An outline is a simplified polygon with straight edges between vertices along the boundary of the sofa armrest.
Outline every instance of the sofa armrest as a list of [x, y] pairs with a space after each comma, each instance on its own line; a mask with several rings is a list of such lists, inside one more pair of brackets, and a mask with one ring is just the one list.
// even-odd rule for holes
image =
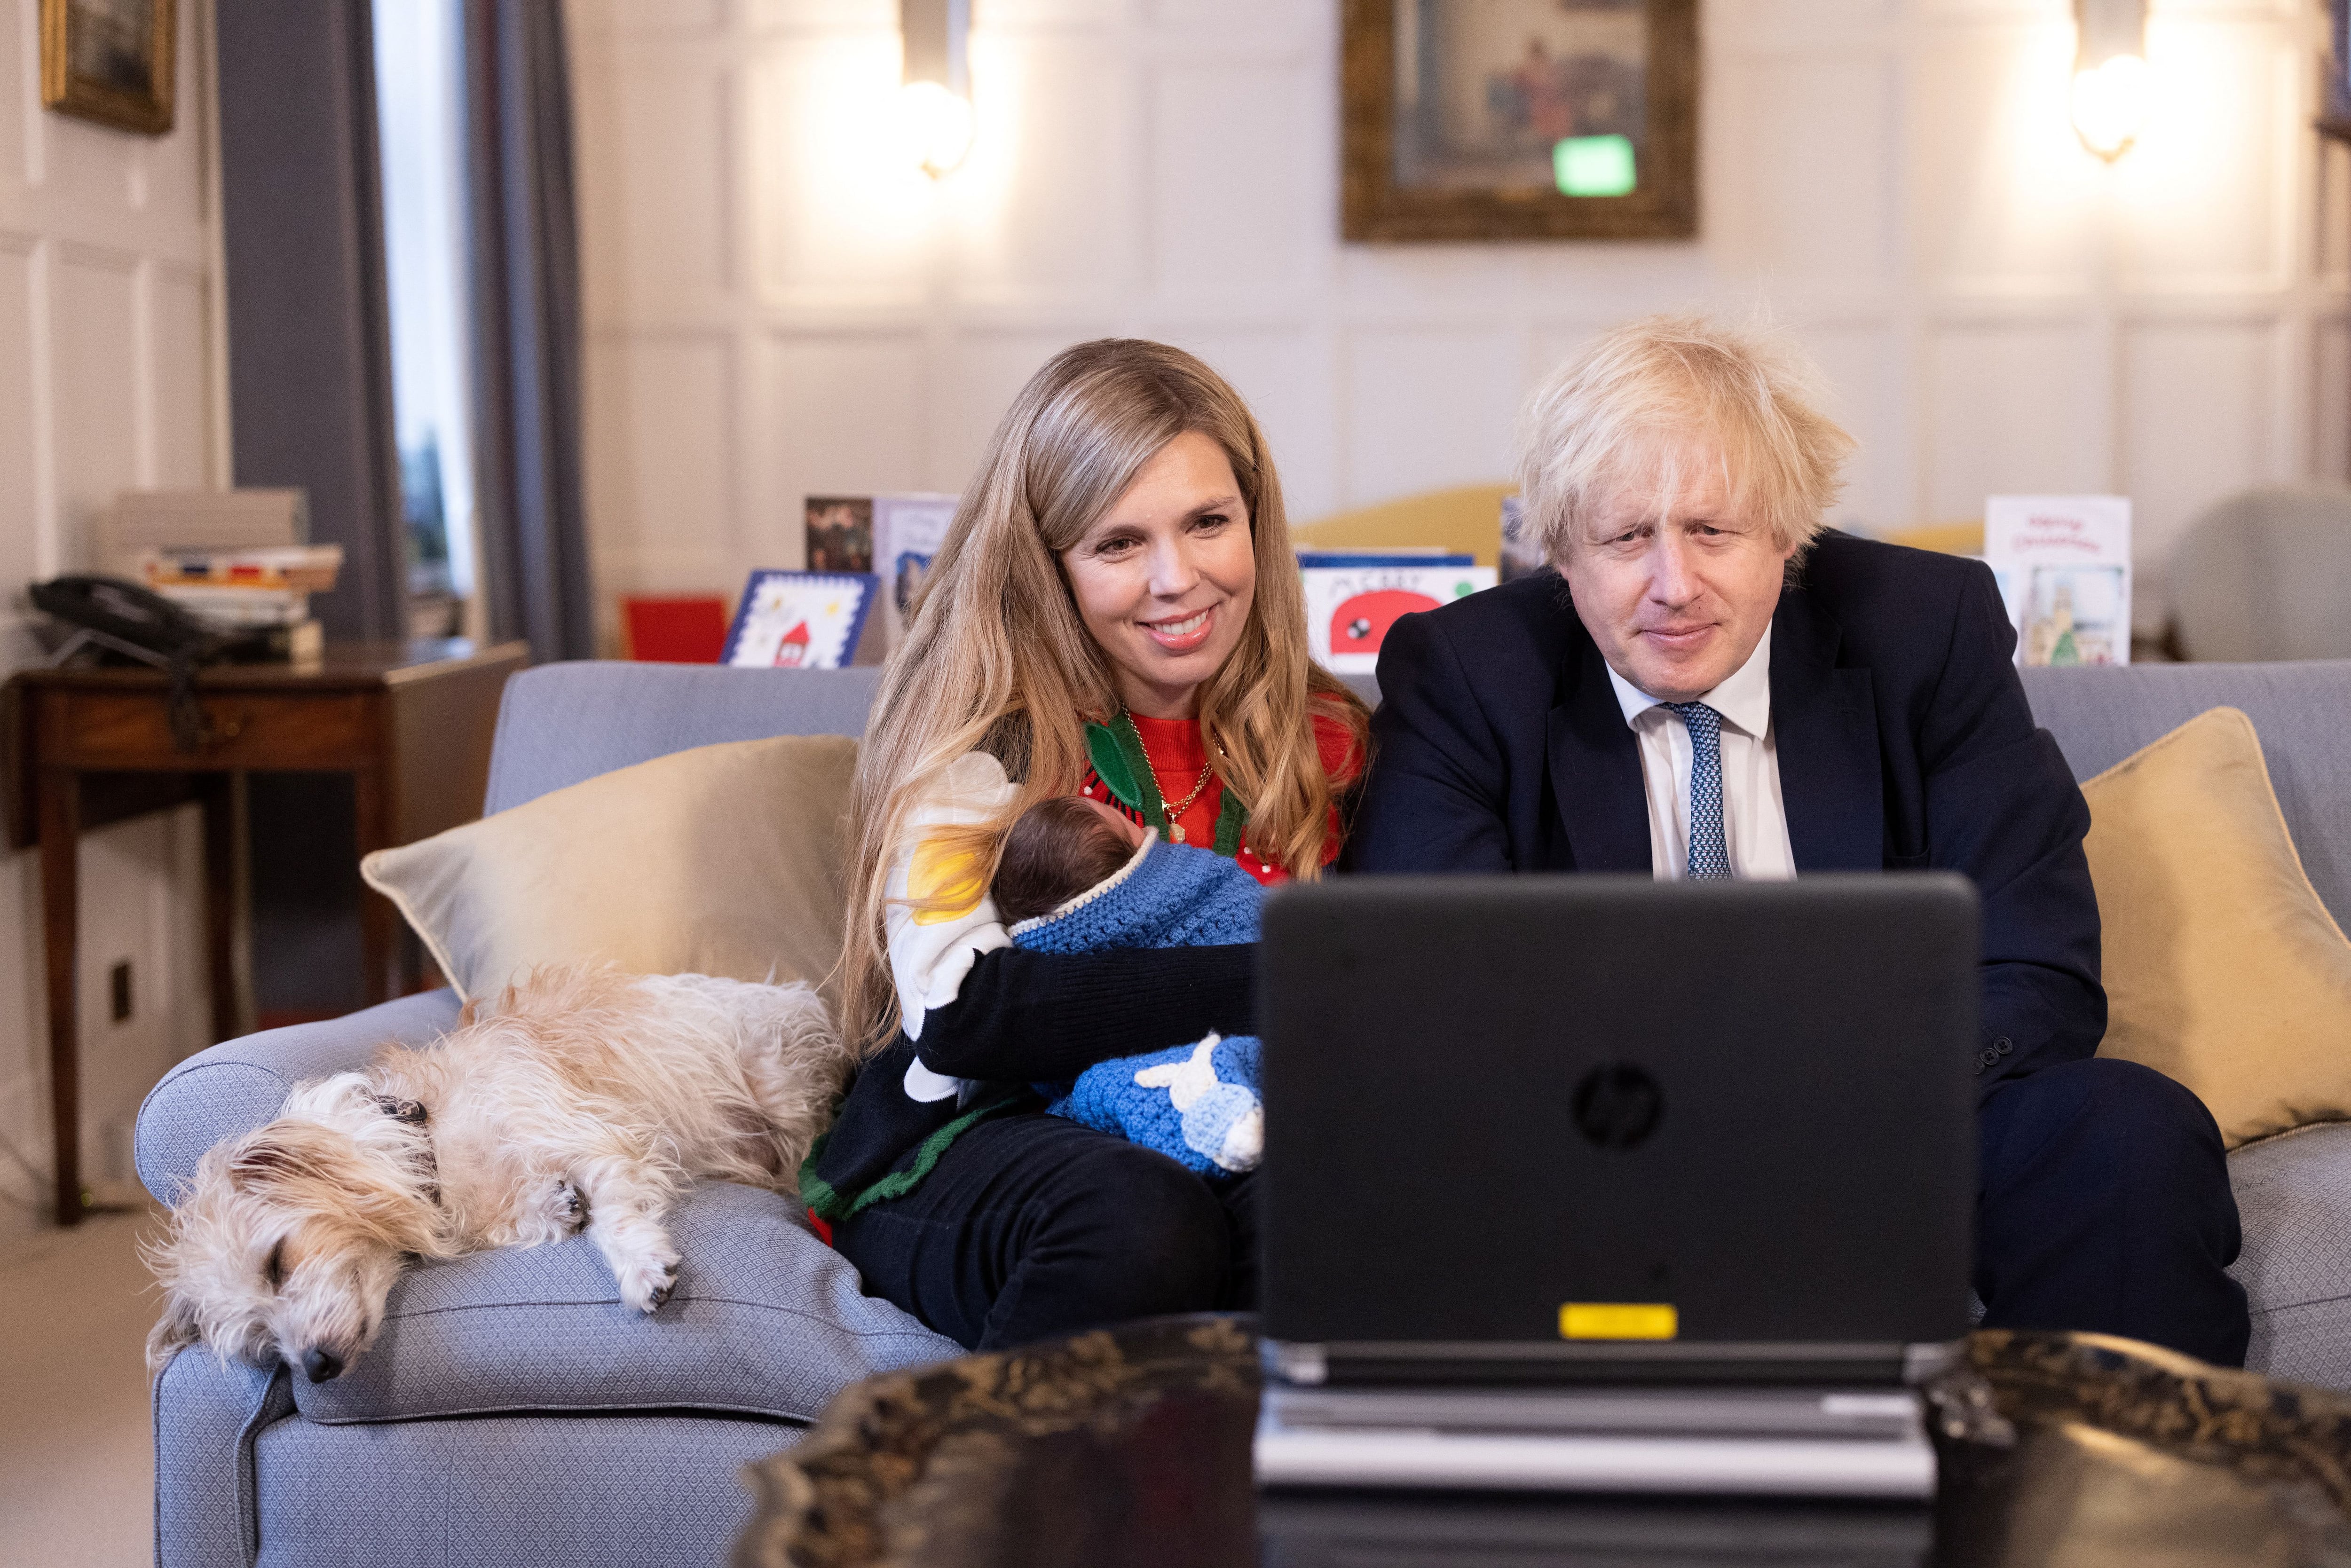
[[261, 1430], [294, 1413], [288, 1372], [282, 1364], [263, 1368], [217, 1360], [201, 1346], [187, 1346], [173, 1356], [151, 1390], [155, 1454], [155, 1568], [252, 1568], [259, 1551], [258, 1491], [255, 1446]]
[[456, 1026], [461, 1006], [454, 991], [445, 988], [399, 999], [327, 1021], [264, 1031], [214, 1046], [179, 1063], [150, 1091], [138, 1115], [135, 1145], [137, 1173], [149, 1192], [166, 1204], [175, 1204], [202, 1155], [222, 1140], [243, 1134], [275, 1118], [294, 1082], [364, 1066], [378, 1045], [392, 1040], [410, 1044], [426, 1043]]

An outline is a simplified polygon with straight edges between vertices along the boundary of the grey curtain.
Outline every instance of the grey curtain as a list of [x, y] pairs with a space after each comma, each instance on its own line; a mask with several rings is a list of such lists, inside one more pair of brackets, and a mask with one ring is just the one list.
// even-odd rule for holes
[[595, 648], [581, 472], [581, 311], [567, 50], [559, 0], [465, 0], [467, 120], [475, 319], [477, 494], [489, 629], [494, 638], [525, 638], [538, 660], [592, 657]]
[[[402, 640], [408, 634], [406, 552], [393, 410], [370, 0], [232, 0], [214, 7], [234, 482], [244, 486], [298, 486], [309, 495], [311, 539], [344, 547], [344, 565], [334, 592], [312, 596], [311, 610], [333, 640]], [[358, 913], [360, 901], [350, 779], [330, 773], [254, 773], [248, 792], [250, 923], [254, 1001], [256, 1010], [331, 1016], [363, 1005]]]
[[308, 492], [312, 540], [343, 545], [346, 561], [335, 591], [313, 597], [312, 610], [334, 639], [402, 639], [407, 634], [406, 550], [395, 443], [381, 207], [371, 26], [369, 0], [236, 0], [215, 10], [223, 222], [234, 476], [237, 486], [298, 486]]

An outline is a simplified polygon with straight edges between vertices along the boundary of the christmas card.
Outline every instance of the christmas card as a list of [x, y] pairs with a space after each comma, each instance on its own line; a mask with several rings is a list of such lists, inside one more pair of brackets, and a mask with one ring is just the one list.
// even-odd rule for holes
[[791, 571], [762, 570], [751, 573], [720, 662], [734, 666], [839, 670], [852, 664], [864, 624], [879, 592], [880, 580], [870, 573]]

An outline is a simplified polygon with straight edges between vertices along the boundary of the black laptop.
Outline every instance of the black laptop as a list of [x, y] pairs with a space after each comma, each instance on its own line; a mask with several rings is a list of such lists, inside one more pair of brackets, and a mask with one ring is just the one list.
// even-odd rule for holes
[[[1293, 1460], [1332, 1434], [1448, 1431], [1472, 1446], [1426, 1461], [1426, 1484], [1495, 1479], [1517, 1462], [1489, 1442], [1536, 1430], [1604, 1435], [1611, 1454], [1650, 1439], [1817, 1437], [1833, 1443], [1900, 1427], [1910, 1480], [1742, 1490], [1914, 1492], [1923, 1447], [1905, 1389], [1969, 1330], [1980, 915], [1971, 885], [1942, 874], [1815, 876], [1793, 882], [1663, 883], [1599, 876], [1349, 878], [1282, 889], [1268, 900], [1262, 942], [1263, 1096], [1268, 1127], [1261, 1181], [1269, 1419]], [[1361, 1474], [1259, 1468], [1270, 1480], [1393, 1479], [1422, 1462], [1391, 1453]], [[1768, 1471], [1794, 1451], [1750, 1451]]]

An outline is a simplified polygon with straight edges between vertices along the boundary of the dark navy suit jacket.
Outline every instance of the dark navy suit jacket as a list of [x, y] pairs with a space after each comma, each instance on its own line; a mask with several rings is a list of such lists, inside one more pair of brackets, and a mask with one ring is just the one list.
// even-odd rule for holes
[[[1982, 896], [1983, 1045], [1978, 1058], [1980, 1085], [2093, 1054], [2105, 1030], [2098, 914], [2083, 847], [2089, 810], [2053, 737], [2034, 726], [2011, 656], [2016, 638], [1983, 564], [1829, 533], [1821, 536], [1781, 599], [1771, 625], [1771, 708], [1790, 840], [1798, 871], [1949, 869], [1970, 876]], [[1364, 872], [1651, 871], [1646, 800], [1637, 745], [1562, 578], [1549, 570], [1395, 622], [1383, 641], [1372, 764], [1347, 844], [1346, 865]]]

